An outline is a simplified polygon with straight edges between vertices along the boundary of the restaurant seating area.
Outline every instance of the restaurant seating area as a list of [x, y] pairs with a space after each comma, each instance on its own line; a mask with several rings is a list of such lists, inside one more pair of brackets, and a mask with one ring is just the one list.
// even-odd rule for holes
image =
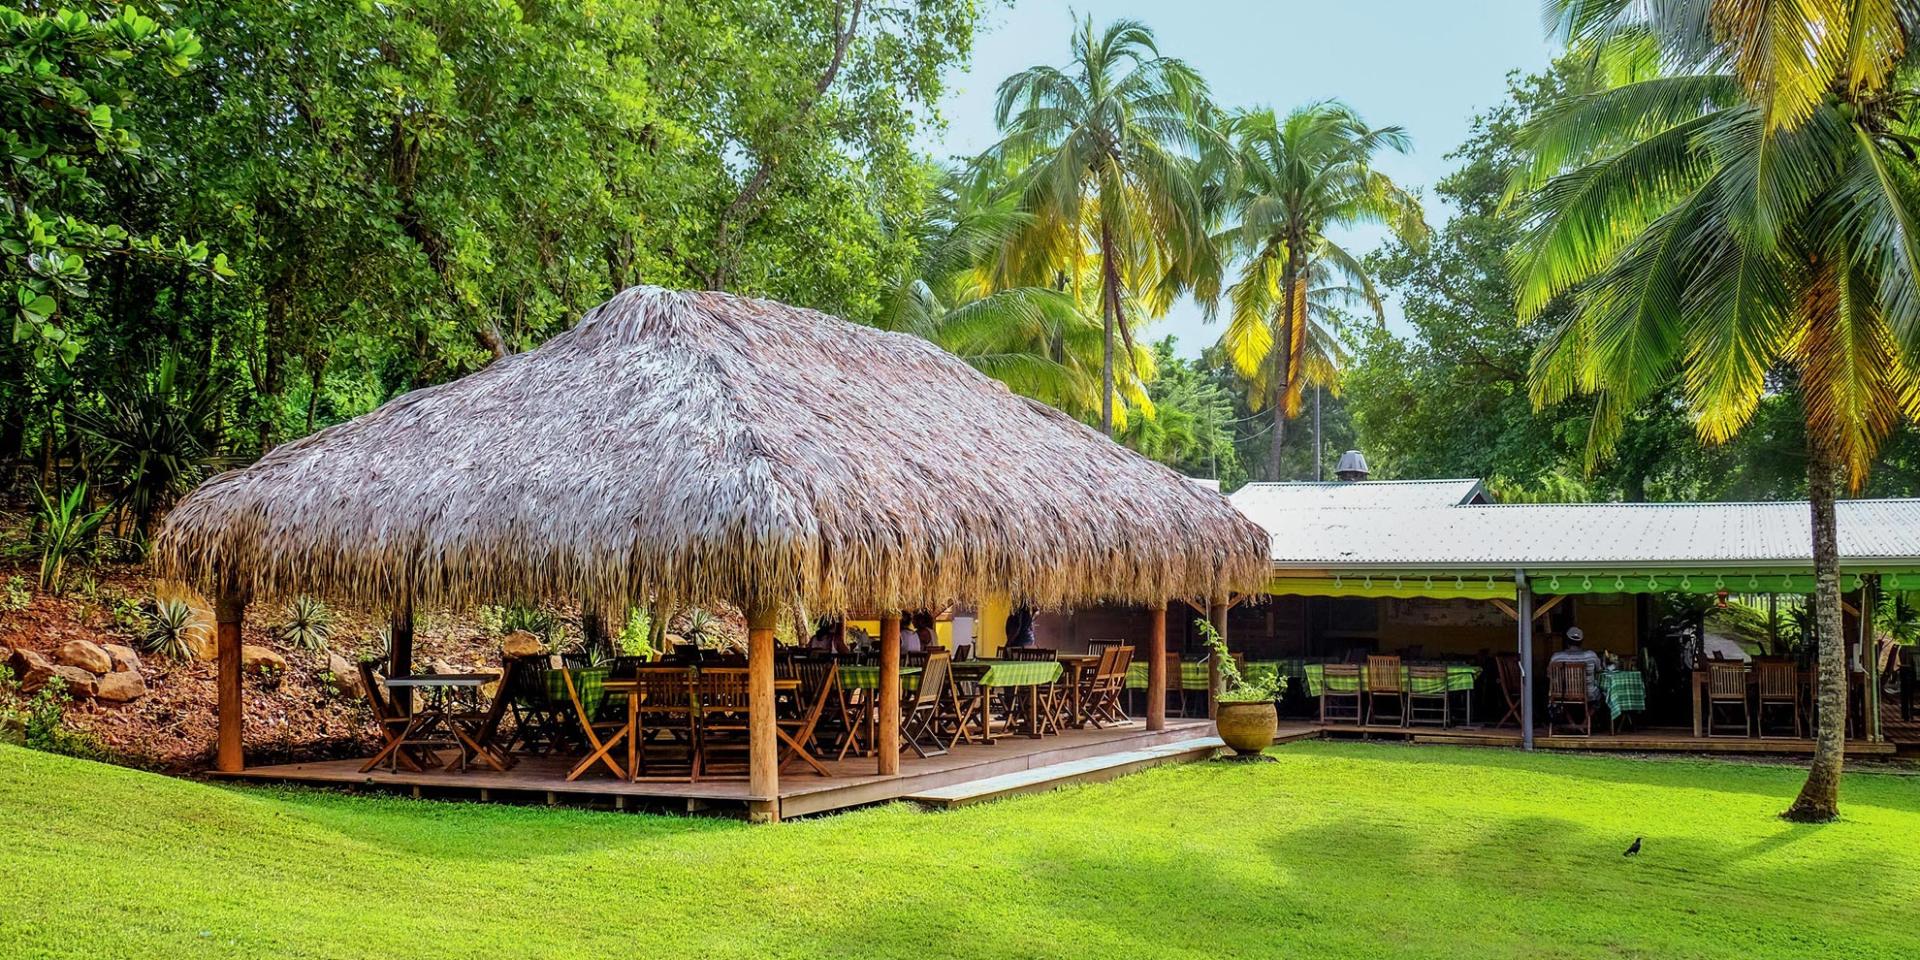
[[[744, 657], [688, 648], [659, 659], [621, 658], [599, 663], [575, 656], [544, 655], [504, 658], [498, 672], [380, 675], [372, 662], [359, 667], [382, 748], [358, 767], [360, 773], [505, 773], [527, 757], [566, 758], [565, 781], [602, 778], [633, 783], [746, 779], [754, 709]], [[1043, 740], [1069, 731], [1135, 727], [1123, 695], [1134, 647], [1110, 644], [1098, 653], [1062, 654], [1046, 649], [1009, 649], [1002, 658], [956, 660], [944, 649], [902, 658], [898, 712], [882, 709], [882, 666], [875, 651], [841, 654], [783, 648], [776, 652], [773, 706], [781, 772], [834, 778], [838, 762], [875, 757], [884, 740], [879, 726], [897, 715], [899, 750], [921, 760], [945, 755], [960, 745], [990, 746], [1007, 739]]]

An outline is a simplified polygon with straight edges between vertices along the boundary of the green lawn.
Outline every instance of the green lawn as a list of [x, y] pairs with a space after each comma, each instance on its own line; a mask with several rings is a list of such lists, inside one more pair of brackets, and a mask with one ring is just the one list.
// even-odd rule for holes
[[[1796, 769], [1685, 761], [1649, 761], [1448, 748], [1302, 743], [1276, 749], [1277, 764], [1166, 767], [1119, 781], [936, 815], [899, 805], [769, 828], [712, 820], [350, 797], [322, 792], [221, 788], [0, 746], [0, 957], [804, 957], [1469, 956], [1912, 957], [1920, 948], [1920, 778], [1856, 774], [1846, 783], [1846, 823], [1800, 828], [1776, 820], [1799, 781]], [[1646, 853], [1628, 861], [1620, 851], [1642, 834]]]

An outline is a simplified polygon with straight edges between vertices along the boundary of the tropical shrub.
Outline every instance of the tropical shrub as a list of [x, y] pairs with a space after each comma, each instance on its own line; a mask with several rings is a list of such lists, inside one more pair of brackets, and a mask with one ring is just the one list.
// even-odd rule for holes
[[281, 621], [273, 626], [272, 633], [282, 642], [299, 649], [320, 652], [326, 650], [331, 633], [332, 613], [320, 599], [303, 595], [295, 598], [286, 605]]
[[108, 507], [87, 510], [87, 484], [80, 483], [57, 498], [36, 487], [38, 506], [33, 543], [40, 555], [39, 581], [41, 589], [51, 593], [59, 593], [64, 584], [67, 567], [71, 561], [89, 555], [98, 540], [100, 528], [108, 513]]
[[190, 606], [181, 599], [155, 600], [153, 609], [146, 612], [145, 645], [150, 652], [178, 661], [189, 660], [192, 655], [191, 635], [194, 628], [194, 617]]

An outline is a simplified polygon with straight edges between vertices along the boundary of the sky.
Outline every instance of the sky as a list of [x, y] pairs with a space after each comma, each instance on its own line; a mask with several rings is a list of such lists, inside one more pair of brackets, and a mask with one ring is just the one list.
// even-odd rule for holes
[[[1507, 72], [1543, 70], [1554, 51], [1543, 33], [1539, 0], [1187, 0], [1172, 2], [1130, 0], [1019, 0], [1011, 7], [989, 5], [969, 68], [950, 77], [950, 88], [940, 110], [947, 129], [928, 136], [926, 146], [939, 157], [974, 155], [999, 139], [992, 115], [995, 89], [1003, 78], [1035, 64], [1065, 66], [1075, 17], [1090, 14], [1098, 27], [1123, 16], [1141, 20], [1154, 30], [1162, 54], [1182, 58], [1202, 74], [1221, 106], [1270, 106], [1279, 111], [1323, 99], [1343, 99], [1374, 126], [1401, 125], [1414, 141], [1410, 154], [1384, 154], [1376, 165], [1404, 187], [1426, 192], [1454, 166], [1444, 157], [1466, 139], [1472, 116], [1504, 99]], [[1147, 329], [1148, 337], [1177, 336], [1180, 355], [1192, 357], [1218, 338], [1222, 322], [1206, 323], [1198, 305], [1185, 301]], [[1378, 229], [1335, 235], [1358, 255], [1374, 249], [1382, 238]], [[1438, 202], [1428, 202], [1428, 220], [1437, 227], [1448, 214]], [[1389, 327], [1399, 327], [1397, 306], [1387, 303]]]

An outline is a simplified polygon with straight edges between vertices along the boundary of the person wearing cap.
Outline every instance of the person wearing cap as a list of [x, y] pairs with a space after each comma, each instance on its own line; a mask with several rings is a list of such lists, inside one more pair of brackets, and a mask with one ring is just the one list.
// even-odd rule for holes
[[1577, 627], [1571, 627], [1566, 631], [1564, 648], [1552, 655], [1550, 663], [1555, 665], [1563, 663], [1580, 663], [1587, 667], [1588, 700], [1593, 703], [1603, 702], [1598, 678], [1604, 664], [1598, 654], [1585, 648], [1583, 631]]

